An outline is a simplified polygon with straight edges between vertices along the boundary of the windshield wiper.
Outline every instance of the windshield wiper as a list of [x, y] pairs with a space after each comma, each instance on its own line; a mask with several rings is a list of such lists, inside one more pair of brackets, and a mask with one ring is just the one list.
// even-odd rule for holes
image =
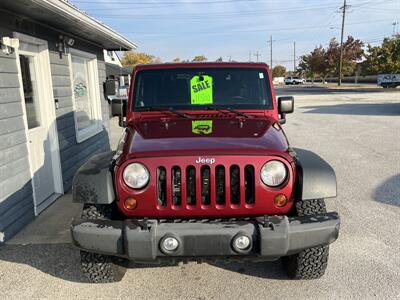
[[205, 106], [205, 110], [215, 110], [224, 114], [227, 114], [226, 110], [225, 112], [224, 109], [216, 107], [211, 106], [207, 106], [206, 108]]
[[141, 108], [137, 108], [138, 111], [167, 111], [172, 113], [183, 118], [188, 119], [193, 119], [187, 115], [188, 114], [182, 113], [177, 111], [171, 107], [168, 108], [164, 107], [145, 107]]
[[243, 116], [245, 118], [251, 118], [253, 117], [245, 113], [232, 109], [228, 107], [218, 107], [208, 106], [204, 109], [209, 110], [216, 110], [225, 114], [226, 114], [226, 110], [230, 112], [234, 113], [239, 116]]
[[231, 112], [236, 114], [236, 115], [245, 117], [246, 118], [251, 118], [253, 117], [243, 112], [238, 111], [230, 108], [228, 106], [227, 108], [223, 108]]

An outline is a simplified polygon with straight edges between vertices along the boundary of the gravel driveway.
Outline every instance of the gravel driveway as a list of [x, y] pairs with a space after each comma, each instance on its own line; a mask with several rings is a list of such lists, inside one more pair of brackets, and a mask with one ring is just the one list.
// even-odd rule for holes
[[[79, 270], [79, 255], [69, 244], [68, 225], [70, 218], [79, 213], [80, 205], [71, 205], [69, 194], [65, 196], [46, 211], [7, 245], [0, 248], [0, 298], [68, 298], [193, 299], [342, 299], [346, 298], [367, 299], [371, 298], [388, 299], [400, 299], [400, 92], [383, 93], [310, 89], [310, 92], [294, 88], [278, 89], [278, 94], [295, 94], [296, 114], [289, 115], [285, 130], [292, 146], [313, 150], [330, 162], [337, 173], [339, 195], [337, 199], [327, 201], [328, 209], [339, 211], [342, 221], [340, 238], [331, 247], [329, 267], [326, 274], [322, 279], [311, 281], [288, 281], [278, 262], [251, 264], [232, 263], [202, 264], [190, 263], [185, 265], [156, 267], [146, 266], [129, 269], [122, 282], [110, 284], [92, 285], [84, 283]], [[113, 133], [119, 132], [113, 119]]]

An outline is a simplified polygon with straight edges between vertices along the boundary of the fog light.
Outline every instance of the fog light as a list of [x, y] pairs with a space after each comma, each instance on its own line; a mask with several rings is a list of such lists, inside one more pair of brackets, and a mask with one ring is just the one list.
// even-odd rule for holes
[[179, 241], [176, 238], [172, 237], [165, 237], [161, 242], [161, 250], [163, 250], [163, 252], [172, 252], [178, 249], [179, 245]]
[[275, 197], [274, 202], [275, 207], [280, 208], [284, 207], [287, 203], [287, 197], [283, 194], [279, 194]]
[[126, 198], [124, 204], [125, 208], [130, 209], [128, 210], [132, 210], [136, 209], [137, 205], [137, 200], [133, 198]]
[[250, 249], [251, 243], [251, 238], [245, 235], [239, 234], [233, 239], [233, 248], [238, 252], [242, 252]]

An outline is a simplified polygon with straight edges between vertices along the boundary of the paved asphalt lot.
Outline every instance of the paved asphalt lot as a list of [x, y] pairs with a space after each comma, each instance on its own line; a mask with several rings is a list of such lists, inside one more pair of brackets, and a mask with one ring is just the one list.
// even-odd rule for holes
[[[84, 284], [79, 271], [78, 254], [69, 244], [68, 224], [72, 216], [79, 214], [79, 206], [70, 204], [70, 195], [66, 195], [46, 211], [22, 232], [0, 250], [0, 298], [119, 298], [142, 299], [269, 299], [367, 299], [372, 298], [400, 300], [400, 91], [359, 91], [352, 89], [335, 90], [307, 87], [291, 87], [277, 89], [279, 95], [295, 95], [296, 113], [288, 116], [288, 121], [284, 128], [293, 146], [310, 149], [318, 153], [333, 165], [337, 174], [339, 195], [337, 200], [327, 200], [328, 208], [339, 212], [342, 219], [341, 233], [338, 241], [331, 246], [330, 261], [326, 275], [321, 280], [307, 281], [288, 281], [278, 262], [251, 264], [232, 263], [204, 264], [190, 263], [186, 265], [155, 267], [139, 267], [129, 270], [121, 283], [97, 285]], [[119, 131], [113, 126], [113, 134]]]

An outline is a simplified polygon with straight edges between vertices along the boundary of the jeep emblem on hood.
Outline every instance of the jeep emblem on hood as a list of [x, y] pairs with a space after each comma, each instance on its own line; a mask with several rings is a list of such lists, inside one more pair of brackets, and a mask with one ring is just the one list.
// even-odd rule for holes
[[195, 162], [199, 164], [200, 163], [202, 163], [211, 164], [211, 165], [215, 163], [215, 158], [205, 158], [199, 157]]

